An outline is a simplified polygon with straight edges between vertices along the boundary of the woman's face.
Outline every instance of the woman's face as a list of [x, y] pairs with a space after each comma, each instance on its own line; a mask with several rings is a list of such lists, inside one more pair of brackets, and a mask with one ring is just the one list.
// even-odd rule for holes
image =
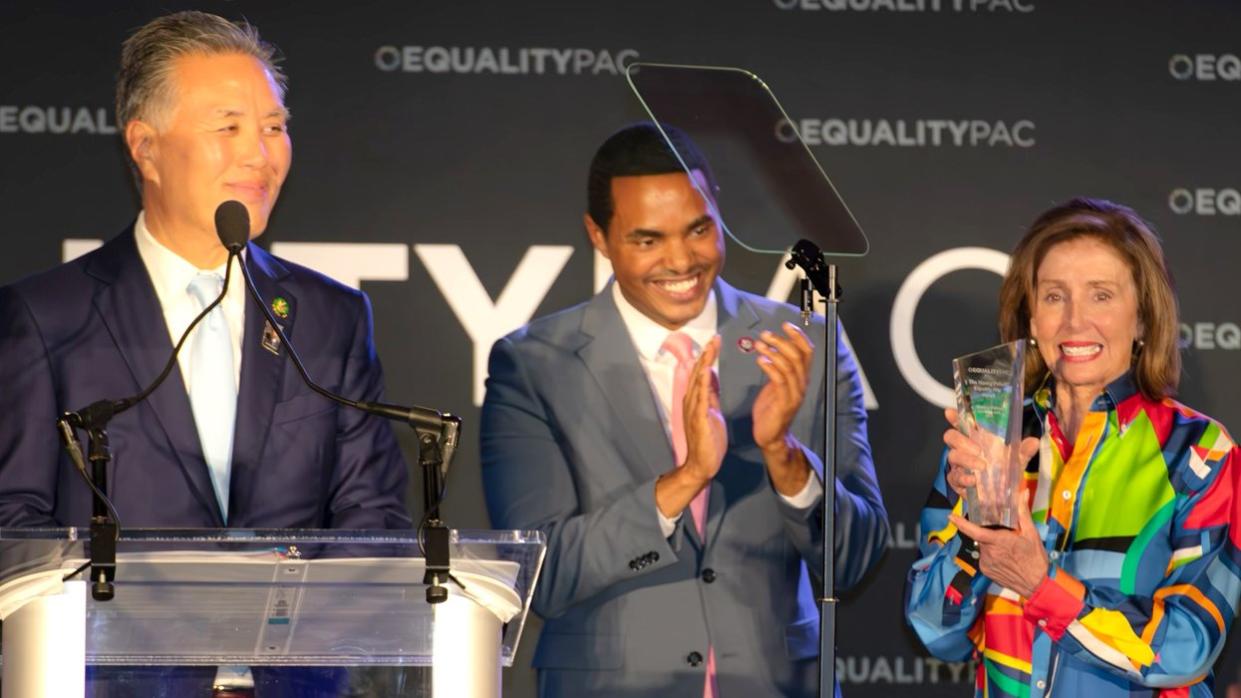
[[1143, 330], [1138, 315], [1137, 289], [1129, 266], [1114, 248], [1095, 237], [1082, 236], [1057, 244], [1048, 250], [1036, 271], [1034, 301], [1032, 305], [1031, 331], [1041, 355], [1060, 387], [1098, 392], [1129, 369], [1135, 340], [1140, 338]]

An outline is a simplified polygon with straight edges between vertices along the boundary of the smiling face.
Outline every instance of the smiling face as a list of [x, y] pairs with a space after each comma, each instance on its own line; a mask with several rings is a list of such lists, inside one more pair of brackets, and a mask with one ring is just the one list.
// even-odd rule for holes
[[684, 173], [614, 177], [611, 181], [613, 214], [605, 232], [587, 214], [585, 222], [593, 246], [611, 261], [617, 283], [626, 300], [646, 316], [668, 329], [678, 329], [701, 313], [724, 260], [724, 238], [714, 205], [708, 202]]
[[1142, 334], [1136, 285], [1129, 265], [1113, 247], [1093, 236], [1081, 236], [1056, 244], [1047, 251], [1036, 271], [1030, 333], [1037, 342], [1039, 352], [1060, 386], [1076, 391], [1100, 392], [1130, 368], [1134, 343]]
[[152, 233], [176, 247], [199, 248], [217, 246], [213, 214], [220, 203], [230, 199], [242, 202], [250, 214], [251, 238], [263, 233], [291, 163], [291, 144], [286, 128], [287, 114], [279, 87], [259, 59], [243, 54], [189, 54], [176, 59], [170, 77], [170, 100], [149, 123], [136, 120], [127, 125], [126, 138], [143, 178], [143, 203]]

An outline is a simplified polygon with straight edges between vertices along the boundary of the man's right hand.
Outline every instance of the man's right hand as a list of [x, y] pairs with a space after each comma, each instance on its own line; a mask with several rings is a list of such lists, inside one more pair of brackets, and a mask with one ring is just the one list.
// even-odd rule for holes
[[684, 424], [687, 447], [687, 458], [682, 468], [702, 481], [704, 486], [714, 477], [720, 468], [727, 448], [727, 435], [725, 422], [719, 405], [719, 382], [714, 367], [719, 351], [720, 339], [717, 335], [709, 341], [695, 363], [683, 406]]
[[663, 475], [656, 484], [655, 492], [657, 507], [666, 518], [673, 518], [679, 515], [702, 489], [707, 486], [719, 471], [727, 448], [727, 431], [719, 403], [719, 387], [714, 365], [719, 353], [720, 339], [717, 335], [708, 342], [695, 363], [682, 408], [687, 451], [685, 463]]

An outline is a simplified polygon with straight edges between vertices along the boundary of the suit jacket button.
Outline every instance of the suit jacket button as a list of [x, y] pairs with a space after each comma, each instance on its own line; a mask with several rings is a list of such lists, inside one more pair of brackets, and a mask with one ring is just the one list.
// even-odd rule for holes
[[716, 572], [711, 568], [706, 568], [701, 572], [701, 577], [704, 582], [709, 584], [714, 582], [716, 578]]
[[640, 569], [639, 561], [635, 560], [631, 560], [628, 565], [631, 570], [636, 571]]
[[653, 551], [647, 554], [649, 559], [651, 563], [658, 562], [660, 557], [658, 552]]
[[702, 664], [703, 658], [701, 654], [696, 651], [692, 651], [686, 658], [687, 663], [694, 668]]

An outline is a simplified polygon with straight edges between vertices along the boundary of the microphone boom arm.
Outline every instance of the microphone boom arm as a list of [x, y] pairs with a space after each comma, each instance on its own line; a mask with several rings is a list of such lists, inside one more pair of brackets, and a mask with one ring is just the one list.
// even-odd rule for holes
[[259, 292], [247, 265], [243, 262], [241, 267], [247, 291], [280, 341], [306, 385], [320, 395], [334, 402], [389, 420], [406, 422], [418, 435], [423, 487], [424, 519], [421, 542], [424, 550], [426, 572], [422, 583], [427, 584], [426, 600], [433, 604], [446, 600], [448, 595], [441, 582], [446, 578], [462, 586], [451, 574], [449, 562], [449, 531], [439, 517], [439, 508], [443, 493], [443, 482], [459, 441], [461, 421], [458, 416], [421, 406], [400, 406], [383, 403], [354, 400], [331, 392], [312, 379], [274, 314]]

